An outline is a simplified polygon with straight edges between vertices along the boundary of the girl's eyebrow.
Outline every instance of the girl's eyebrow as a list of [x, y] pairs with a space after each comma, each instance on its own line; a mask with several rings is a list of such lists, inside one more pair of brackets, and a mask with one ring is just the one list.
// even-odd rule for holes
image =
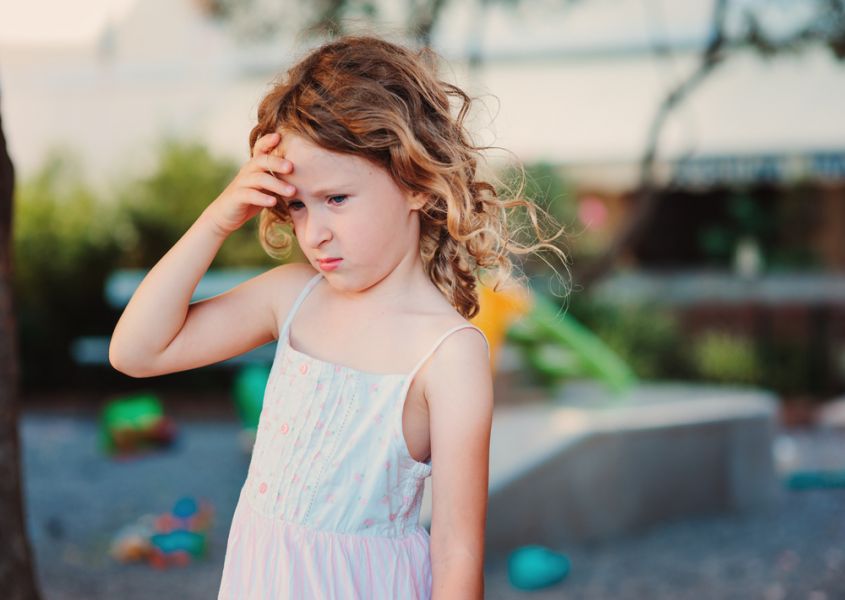
[[[325, 186], [315, 190], [310, 194], [303, 194], [305, 195], [309, 195], [312, 197], [321, 197], [327, 195], [332, 192], [339, 189], [347, 188], [351, 185], [346, 183], [336, 184], [337, 185]], [[297, 196], [301, 195], [297, 186]]]

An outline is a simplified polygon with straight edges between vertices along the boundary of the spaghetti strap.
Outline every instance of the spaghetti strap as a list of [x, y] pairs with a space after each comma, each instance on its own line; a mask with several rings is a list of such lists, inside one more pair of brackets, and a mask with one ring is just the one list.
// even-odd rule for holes
[[465, 323], [456, 326], [446, 331], [432, 346], [418, 362], [411, 372], [406, 376], [400, 394], [400, 400], [395, 419], [396, 434], [402, 442], [402, 448], [405, 454], [412, 463], [414, 468], [420, 470], [424, 473], [428, 473], [431, 468], [431, 458], [424, 462], [418, 461], [411, 456], [405, 441], [402, 420], [405, 404], [407, 401], [411, 384], [418, 371], [444, 340], [450, 335], [456, 331], [466, 328], [472, 328], [479, 332], [487, 345], [488, 357], [488, 361], [490, 358], [490, 351], [489, 342], [483, 332], [477, 327], [471, 324]]
[[[467, 323], [463, 323], [456, 326], [448, 330], [441, 336], [418, 362], [411, 372], [407, 376], [407, 382], [410, 383], [416, 373], [442, 342], [450, 335], [456, 331], [466, 328], [472, 328], [479, 332], [484, 340], [487, 347], [488, 359], [492, 358], [489, 343], [485, 334], [477, 326]], [[308, 281], [299, 294], [289, 311], [279, 335], [279, 340], [284, 340], [289, 331], [290, 325], [298, 309], [310, 291], [319, 281], [323, 277], [322, 273], [318, 273]]]
[[291, 307], [279, 335], [279, 340], [283, 340], [289, 328], [293, 318], [299, 307], [307, 295], [322, 277], [322, 273], [317, 273], [306, 284]]
[[450, 335], [456, 331], [466, 328], [472, 328], [479, 332], [483, 338], [487, 347], [488, 359], [492, 358], [491, 357], [489, 342], [485, 334], [477, 326], [468, 323], [458, 325], [448, 330], [439, 338], [422, 358], [418, 362], [407, 378], [408, 385], [425, 362], [435, 351], [444, 340]]

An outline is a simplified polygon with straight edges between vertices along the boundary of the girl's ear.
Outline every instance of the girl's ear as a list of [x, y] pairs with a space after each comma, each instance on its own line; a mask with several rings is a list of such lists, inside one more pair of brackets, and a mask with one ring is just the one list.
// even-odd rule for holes
[[428, 195], [421, 192], [413, 192], [408, 197], [408, 201], [409, 205], [412, 210], [419, 210], [427, 203], [428, 199]]

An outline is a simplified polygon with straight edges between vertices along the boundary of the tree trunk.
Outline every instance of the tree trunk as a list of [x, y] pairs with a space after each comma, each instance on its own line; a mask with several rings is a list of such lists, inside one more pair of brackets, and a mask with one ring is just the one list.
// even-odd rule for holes
[[18, 427], [19, 389], [19, 373], [16, 330], [13, 305], [12, 281], [12, 240], [14, 171], [7, 149], [0, 118], [0, 541], [0, 588], [3, 598], [9, 600], [31, 600], [40, 598], [32, 562], [32, 557], [25, 524], [20, 461], [20, 445]]

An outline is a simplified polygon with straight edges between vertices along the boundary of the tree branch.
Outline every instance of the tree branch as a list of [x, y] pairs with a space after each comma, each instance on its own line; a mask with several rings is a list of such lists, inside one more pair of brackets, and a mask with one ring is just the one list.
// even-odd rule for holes
[[670, 115], [713, 71], [726, 57], [724, 51], [726, 45], [725, 26], [725, 17], [727, 9], [727, 0], [715, 0], [710, 30], [710, 37], [701, 55], [698, 65], [689, 76], [666, 95], [655, 113], [649, 128], [646, 148], [640, 161], [638, 185], [633, 194], [635, 209], [605, 252], [588, 264], [573, 269], [574, 283], [582, 294], [610, 271], [621, 254], [641, 238], [656, 209], [659, 197], [654, 173], [655, 161], [663, 128]]

